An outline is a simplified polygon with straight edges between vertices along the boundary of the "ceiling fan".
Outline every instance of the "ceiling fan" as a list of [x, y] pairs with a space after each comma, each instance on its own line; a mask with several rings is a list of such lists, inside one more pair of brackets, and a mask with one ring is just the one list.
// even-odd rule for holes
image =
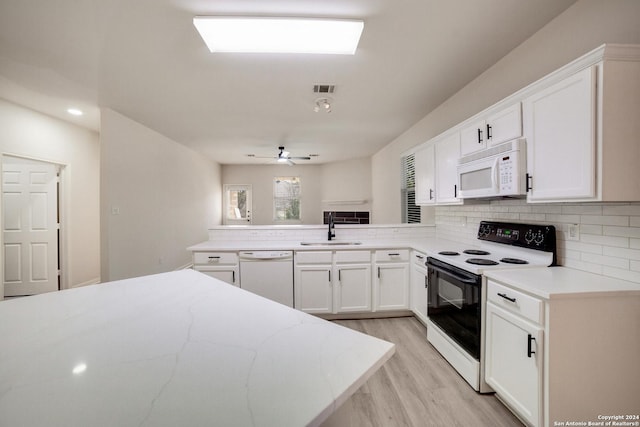
[[279, 152], [277, 156], [273, 157], [262, 157], [265, 158], [271, 158], [275, 159], [279, 163], [284, 163], [290, 165], [290, 166], [296, 164], [291, 160], [310, 160], [310, 156], [290, 156], [288, 151], [285, 151], [284, 146], [278, 146]]

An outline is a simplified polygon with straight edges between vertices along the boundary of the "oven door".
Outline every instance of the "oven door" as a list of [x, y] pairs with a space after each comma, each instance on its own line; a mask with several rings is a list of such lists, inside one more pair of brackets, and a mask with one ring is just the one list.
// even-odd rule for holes
[[428, 272], [428, 302], [427, 313], [430, 320], [439, 327], [452, 339], [477, 360], [480, 360], [481, 318], [481, 276], [471, 273], [428, 256], [426, 265]]

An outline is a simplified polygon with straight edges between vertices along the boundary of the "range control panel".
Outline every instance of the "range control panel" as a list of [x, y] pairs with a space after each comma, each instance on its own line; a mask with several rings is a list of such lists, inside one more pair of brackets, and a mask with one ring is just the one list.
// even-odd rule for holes
[[556, 252], [556, 238], [555, 227], [551, 225], [543, 225], [481, 221], [478, 232], [478, 239], [488, 241], [516, 246], [549, 252]]

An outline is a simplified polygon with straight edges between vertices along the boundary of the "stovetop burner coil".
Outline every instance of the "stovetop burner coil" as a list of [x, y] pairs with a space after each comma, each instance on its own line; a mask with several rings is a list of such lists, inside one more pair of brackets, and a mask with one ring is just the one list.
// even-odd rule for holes
[[488, 255], [491, 253], [483, 250], [471, 249], [466, 249], [468, 250], [464, 250], [463, 253], [471, 255]]
[[505, 257], [505, 258], [500, 259], [500, 263], [501, 262], [509, 264], [528, 264], [528, 261], [516, 258]]
[[440, 255], [449, 256], [454, 256], [461, 255], [457, 252], [453, 251], [443, 251], [439, 252]]
[[498, 262], [489, 259], [481, 258], [471, 258], [466, 260], [467, 263], [477, 265], [484, 265], [489, 266], [494, 265], [498, 265]]

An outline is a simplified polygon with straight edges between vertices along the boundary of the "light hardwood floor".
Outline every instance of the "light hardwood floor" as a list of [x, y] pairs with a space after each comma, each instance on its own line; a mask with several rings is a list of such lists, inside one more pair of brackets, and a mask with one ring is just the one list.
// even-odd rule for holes
[[350, 320], [338, 320], [334, 322], [347, 327], [391, 342], [396, 345], [396, 354], [352, 396], [352, 406], [355, 410], [352, 419], [353, 425], [364, 427], [381, 427], [410, 426], [414, 427], [437, 426], [462, 426], [466, 427], [497, 426], [522, 426], [521, 422], [491, 394], [483, 395], [474, 391], [426, 340], [426, 329], [419, 321], [412, 317], [398, 318]]

